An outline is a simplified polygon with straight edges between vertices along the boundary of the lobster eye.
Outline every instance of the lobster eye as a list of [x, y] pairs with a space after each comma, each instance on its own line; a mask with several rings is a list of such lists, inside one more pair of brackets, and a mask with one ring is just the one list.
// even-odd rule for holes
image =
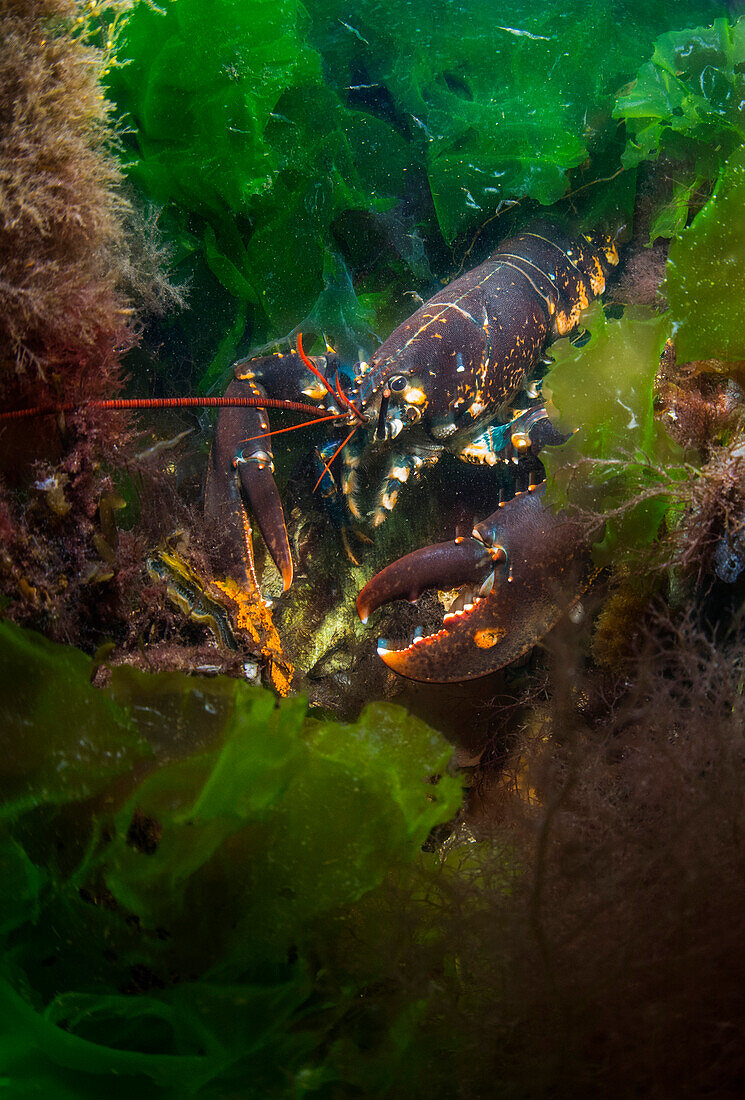
[[415, 406], [410, 405], [406, 407], [406, 418], [408, 423], [412, 424], [420, 420], [421, 416], [421, 411]]
[[393, 376], [389, 382], [389, 387], [393, 393], [400, 393], [407, 387], [407, 379], [403, 376]]

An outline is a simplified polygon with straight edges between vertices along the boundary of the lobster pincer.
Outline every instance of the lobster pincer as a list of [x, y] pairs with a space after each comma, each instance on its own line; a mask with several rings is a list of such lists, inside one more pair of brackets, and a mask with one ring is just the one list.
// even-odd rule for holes
[[[293, 564], [280, 496], [275, 482], [271, 435], [267, 407], [292, 407], [299, 393], [318, 403], [319, 419], [338, 417], [338, 407], [328, 402], [329, 386], [321, 384], [322, 371], [334, 368], [326, 356], [313, 359], [291, 352], [238, 361], [234, 366], [235, 375], [224, 394], [227, 399], [246, 398], [263, 402], [257, 407], [228, 407], [221, 411], [210, 456], [205, 492], [205, 517], [208, 523], [220, 526], [224, 543], [221, 564], [229, 575], [256, 583], [248, 505], [257, 521], [268, 550], [282, 577], [284, 592], [292, 585]], [[267, 387], [271, 389], [272, 397], [267, 397]]]
[[471, 679], [497, 670], [531, 649], [579, 599], [588, 583], [590, 562], [587, 533], [581, 524], [564, 513], [554, 514], [543, 504], [544, 485], [518, 494], [473, 528], [472, 537], [426, 547], [396, 561], [377, 574], [359, 593], [357, 611], [364, 622], [375, 609], [397, 598], [414, 600], [426, 589], [461, 589], [439, 628], [428, 634], [419, 631], [412, 641], [397, 648], [385, 640], [378, 641], [378, 654], [392, 670], [415, 681], [450, 682]]
[[[282, 577], [285, 593], [293, 582], [293, 564], [280, 496], [275, 482], [271, 434], [267, 408], [312, 412], [314, 420], [279, 431], [330, 421], [352, 422], [353, 430], [338, 448], [331, 446], [331, 460], [323, 467], [322, 480], [333, 460], [360, 424], [366, 425], [365, 418], [344, 393], [340, 376], [347, 382], [342, 364], [331, 348], [322, 356], [307, 356], [298, 335], [297, 352], [283, 352], [241, 360], [234, 364], [234, 377], [225, 393], [226, 406], [220, 412], [209, 462], [205, 491], [205, 519], [220, 529], [223, 544], [219, 564], [229, 576], [258, 587], [254, 565], [250, 512], [255, 516], [270, 554]], [[243, 407], [230, 407], [230, 401], [244, 401]]]
[[[256, 518], [266, 545], [282, 577], [285, 591], [290, 587], [293, 577], [292, 557], [279, 493], [274, 480], [273, 456], [266, 413], [262, 407], [237, 407], [224, 409], [220, 416], [210, 456], [205, 491], [205, 518], [208, 524], [221, 528], [221, 565], [229, 575], [256, 583], [253, 559], [252, 532], [246, 502]], [[236, 377], [226, 390], [226, 397], [261, 396], [260, 388], [254, 381]]]

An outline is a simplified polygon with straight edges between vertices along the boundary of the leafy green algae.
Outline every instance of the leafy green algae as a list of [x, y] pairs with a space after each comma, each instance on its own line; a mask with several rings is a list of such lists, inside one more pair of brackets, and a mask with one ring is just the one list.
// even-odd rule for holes
[[111, 72], [111, 91], [132, 130], [129, 174], [148, 198], [169, 206], [165, 223], [184, 259], [203, 260], [224, 290], [236, 300], [237, 315], [245, 324], [247, 306], [264, 315], [276, 333], [292, 327], [308, 315], [325, 286], [324, 269], [334, 248], [329, 229], [334, 218], [345, 209], [379, 210], [390, 206], [410, 163], [402, 138], [362, 111], [350, 114], [323, 81], [320, 55], [305, 40], [309, 19], [298, 0], [217, 0], [176, 0], [159, 9], [140, 3], [129, 18], [119, 52], [126, 63]]
[[680, 360], [715, 358], [737, 360], [745, 358], [745, 226], [742, 214], [745, 207], [745, 147], [739, 146], [723, 166], [713, 195], [688, 228], [684, 229], [671, 246], [664, 287], [675, 324], [676, 349]]
[[609, 514], [603, 544], [596, 553], [605, 562], [609, 554], [653, 541], [670, 501], [660, 482], [660, 474], [673, 479], [681, 468], [683, 453], [654, 418], [653, 389], [660, 356], [670, 331], [670, 317], [639, 308], [626, 311], [618, 321], [607, 318], [600, 303], [595, 303], [583, 319], [591, 338], [581, 349], [564, 340], [551, 349], [556, 361], [546, 377], [544, 392], [549, 393], [562, 430], [575, 432], [563, 446], [547, 449], [542, 455], [548, 474], [548, 499], [557, 506], [573, 505], [599, 515]]
[[21, 632], [8, 623], [0, 623], [0, 720], [4, 744], [2, 768], [0, 772], [0, 820], [12, 820], [38, 805], [58, 805], [90, 796], [149, 752], [148, 744], [140, 738], [128, 716], [89, 684], [91, 661], [77, 650], [61, 648], [38, 634]]
[[651, 60], [641, 67], [633, 84], [618, 96], [613, 116], [625, 121], [627, 143], [621, 159], [625, 169], [665, 156], [675, 161], [672, 196], [661, 201], [651, 223], [650, 243], [659, 236], [675, 238], [685, 227], [690, 209], [700, 205], [727, 159], [745, 138], [742, 105], [745, 94], [745, 21], [731, 24], [725, 19], [716, 19], [712, 25], [670, 32], [658, 37]]
[[[303, 698], [281, 701], [242, 682], [115, 669], [107, 693], [90, 687], [91, 663], [81, 654], [5, 624], [0, 634], [2, 665], [12, 677], [4, 686], [4, 759], [12, 759], [15, 773], [44, 775], [62, 747], [74, 754], [71, 734], [54, 691], [64, 686], [77, 729], [86, 739], [85, 778], [60, 791], [46, 781], [33, 785], [34, 799], [19, 800], [9, 786], [0, 841], [0, 928], [3, 936], [0, 1066], [19, 1096], [39, 1091], [62, 1096], [161, 1094], [218, 1096], [241, 1081], [241, 1095], [300, 1095], [322, 1071], [324, 1038], [358, 1005], [359, 987], [342, 973], [317, 972], [316, 956], [345, 908], [379, 885], [390, 870], [412, 864], [432, 826], [451, 817], [461, 801], [460, 783], [444, 774], [451, 750], [441, 737], [397, 707], [375, 703], [355, 725], [308, 718]], [[49, 705], [28, 706], [45, 677]]]
[[591, 157], [598, 157], [614, 137], [609, 115], [616, 89], [632, 76], [648, 42], [669, 25], [670, 13], [660, 5], [626, 3], [622, 19], [613, 4], [502, 2], [486, 0], [457, 8], [443, 0], [435, 4], [392, 5], [384, 18], [380, 2], [359, 6], [359, 30], [370, 44], [375, 72], [407, 114], [419, 122], [426, 137], [427, 174], [441, 233], [447, 242], [486, 220], [503, 200], [532, 200], [544, 206], [557, 202], [568, 189], [570, 172]]
[[[663, 155], [676, 159], [678, 175], [670, 197], [660, 201], [652, 217], [650, 241], [661, 235], [672, 238], [663, 287], [670, 309], [657, 316], [628, 310], [620, 321], [606, 321], [599, 304], [585, 318], [591, 339], [583, 349], [556, 344], [554, 365], [546, 381], [566, 429], [579, 428], [566, 445], [546, 453], [550, 497], [557, 506], [574, 505], [597, 514], [610, 513], [599, 560], [653, 540], [665, 511], [674, 506], [671, 486], [682, 474], [682, 453], [653, 418], [653, 385], [664, 340], [672, 335], [678, 361], [745, 358], [743, 301], [745, 297], [745, 242], [742, 213], [745, 203], [745, 131], [742, 108], [745, 98], [745, 20], [732, 25], [720, 18], [713, 25], [664, 34], [657, 41], [652, 59], [641, 68], [634, 84], [618, 98], [615, 115], [625, 120], [628, 138], [623, 160], [627, 168]], [[700, 209], [688, 226], [690, 211]]]
[[583, 325], [591, 335], [587, 343], [577, 346], [568, 341], [557, 342], [552, 348], [553, 364], [547, 376], [546, 387], [559, 416], [559, 424], [563, 430], [578, 429], [564, 448], [567, 453], [571, 446], [590, 457], [603, 459], [611, 457], [619, 449], [652, 453], [667, 436], [653, 418], [652, 387], [662, 349], [669, 334], [667, 318], [640, 308], [627, 310], [620, 319], [609, 319], [598, 301], [583, 317]]
[[[400, 295], [429, 276], [420, 248], [444, 258], [442, 245], [472, 234], [508, 202], [551, 205], [579, 181], [583, 187], [616, 172], [619, 147], [611, 112], [619, 88], [634, 75], [660, 33], [723, 13], [725, 5], [626, 3], [622, 17], [609, 0], [535, 3], [481, 0], [464, 7], [445, 0], [392, 4], [363, 0], [353, 8], [335, 0], [168, 0], [159, 7], [140, 1], [121, 25], [116, 64], [109, 75], [110, 92], [121, 120], [128, 173], [146, 198], [166, 206], [161, 224], [175, 246], [176, 269], [191, 277], [193, 307], [200, 311], [210, 301], [209, 278], [228, 295], [233, 310], [222, 332], [234, 350], [244, 324], [254, 344], [301, 325], [345, 339], [351, 352], [381, 330], [383, 318], [369, 314], [386, 303], [392, 284]], [[352, 332], [335, 333], [322, 299], [330, 287], [329, 267], [351, 269], [356, 282], [346, 285], [345, 310], [353, 319]], [[231, 355], [224, 346], [202, 384], [212, 383]], [[621, 184], [624, 206], [634, 197], [632, 172]]]
[[632, 86], [618, 97], [614, 115], [625, 120], [628, 137], [623, 163], [628, 167], [656, 158], [663, 152], [698, 162], [701, 175], [716, 170], [745, 135], [741, 104], [745, 89], [745, 74], [741, 71], [745, 55], [745, 26], [742, 22], [733, 24], [722, 18], [714, 20], [713, 25], [663, 33], [656, 41], [652, 59], [641, 67]]

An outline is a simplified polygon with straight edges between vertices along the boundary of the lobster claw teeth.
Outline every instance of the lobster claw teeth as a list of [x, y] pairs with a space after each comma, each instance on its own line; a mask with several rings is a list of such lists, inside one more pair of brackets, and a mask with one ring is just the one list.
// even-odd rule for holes
[[[587, 535], [581, 525], [563, 514], [555, 515], [542, 504], [543, 488], [517, 496], [474, 529], [476, 537], [454, 546], [449, 559], [444, 548], [455, 544], [441, 544], [404, 557], [373, 578], [361, 593], [357, 603], [370, 610], [397, 595], [407, 595], [405, 581], [415, 562], [429, 562], [429, 580], [454, 580], [455, 565], [466, 566], [457, 583], [466, 587], [442, 621], [442, 628], [426, 636], [418, 632], [410, 643], [399, 648], [387, 641], [378, 641], [378, 654], [388, 667], [401, 675], [424, 682], [451, 682], [469, 679], [496, 671], [532, 648], [577, 601], [589, 582]], [[489, 570], [476, 594], [470, 589], [475, 573], [484, 568]], [[507, 568], [500, 569], [494, 559], [507, 560], [502, 545], [510, 548]], [[454, 565], [449, 574], [444, 562]], [[477, 547], [481, 547], [482, 557], [477, 556]]]
[[449, 589], [467, 583], [481, 584], [494, 569], [493, 557], [488, 548], [472, 538], [431, 545], [415, 551], [395, 561], [371, 579], [358, 595], [356, 607], [360, 618], [365, 624], [372, 611], [398, 598], [414, 601], [428, 588]]

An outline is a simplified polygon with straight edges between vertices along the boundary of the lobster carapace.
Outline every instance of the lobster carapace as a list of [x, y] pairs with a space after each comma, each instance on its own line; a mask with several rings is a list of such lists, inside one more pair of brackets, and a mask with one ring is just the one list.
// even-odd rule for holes
[[[397, 504], [403, 484], [411, 484], [446, 451], [467, 462], [509, 465], [519, 479], [524, 468], [529, 471], [525, 490], [476, 526], [472, 537], [414, 552], [385, 569], [366, 585], [357, 603], [362, 618], [399, 595], [414, 600], [425, 588], [465, 586], [465, 594], [437, 631], [397, 650], [382, 642], [378, 651], [393, 670], [417, 679], [440, 681], [467, 679], [499, 668], [539, 640], [580, 593], [582, 541], [577, 524], [542, 505], [540, 447], [562, 439], [550, 423], [541, 397], [538, 369], [547, 345], [577, 328], [583, 310], [604, 290], [607, 273], [619, 260], [612, 239], [597, 235], [570, 239], [542, 222], [505, 241], [484, 263], [454, 280], [418, 309], [369, 358], [346, 373], [330, 347], [325, 355], [309, 357], [302, 350], [240, 361], [226, 395], [252, 398], [307, 399], [317, 404], [319, 415], [345, 422], [344, 433], [324, 447], [322, 477], [329, 478], [336, 455], [341, 469], [339, 493], [353, 519], [378, 527]], [[229, 567], [254, 573], [248, 507], [256, 516], [268, 548], [288, 589], [292, 580], [292, 558], [276, 484], [265, 408], [224, 409], [219, 416], [206, 494], [206, 514], [221, 524], [228, 520]], [[381, 468], [372, 496], [363, 502], [360, 471]]]

